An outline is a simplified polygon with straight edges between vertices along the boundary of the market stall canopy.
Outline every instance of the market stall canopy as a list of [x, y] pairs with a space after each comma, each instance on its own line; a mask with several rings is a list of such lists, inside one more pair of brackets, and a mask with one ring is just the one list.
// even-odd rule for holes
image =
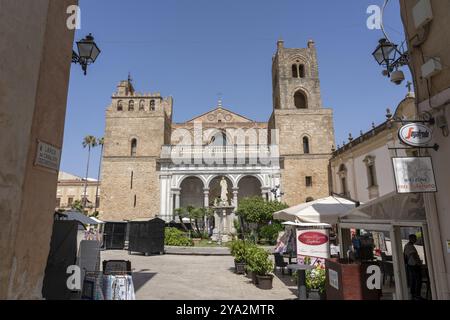
[[424, 200], [422, 194], [398, 194], [397, 192], [393, 192], [353, 209], [340, 217], [340, 220], [348, 221], [349, 220], [355, 221], [360, 220], [378, 220], [401, 221], [426, 221], [426, 215], [424, 205]]
[[95, 221], [99, 224], [105, 224], [105, 222], [98, 219], [94, 217], [91, 217], [89, 218]]
[[83, 224], [86, 225], [97, 225], [102, 223], [104, 222], [97, 222], [101, 220], [94, 219], [83, 214], [77, 211], [72, 211], [68, 212], [65, 212], [67, 216], [67, 220], [73, 220], [78, 221]]
[[329, 197], [306, 203], [305, 203], [286, 209], [274, 213], [274, 219], [299, 223], [324, 223], [332, 225], [337, 223], [339, 217], [355, 208], [356, 204], [352, 201], [336, 196], [331, 196]]

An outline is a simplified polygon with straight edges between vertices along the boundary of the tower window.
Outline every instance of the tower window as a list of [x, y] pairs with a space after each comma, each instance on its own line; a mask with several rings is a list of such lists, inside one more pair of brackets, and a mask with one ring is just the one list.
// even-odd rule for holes
[[312, 182], [312, 178], [311, 176], [307, 176], [305, 180], [306, 184], [306, 187], [312, 187], [313, 181]]
[[117, 111], [123, 111], [123, 103], [121, 99], [119, 102], [118, 100]]
[[134, 195], [134, 208], [136, 208], [137, 204], [137, 197], [138, 196]]
[[300, 78], [304, 78], [305, 76], [305, 67], [303, 64], [299, 66], [299, 74]]
[[150, 111], [155, 111], [155, 100], [151, 100], [150, 103]]
[[134, 175], [134, 171], [131, 172], [130, 185], [130, 189], [133, 189], [133, 185]]
[[307, 100], [305, 94], [300, 90], [295, 93], [294, 98], [295, 106], [299, 109], [306, 109], [308, 108], [307, 104]]
[[309, 139], [308, 137], [304, 137], [303, 140], [303, 148], [304, 154], [310, 154], [310, 146]]
[[136, 139], [132, 139], [131, 144], [131, 157], [135, 157], [136, 156], [137, 148], [137, 141]]
[[[292, 67], [292, 77], [295, 78], [305, 78], [305, 65], [301, 64], [293, 64]], [[299, 62], [298, 60], [297, 62]]]
[[298, 66], [297, 64], [293, 64], [292, 67], [292, 74], [293, 78], [298, 78]]
[[140, 101], [139, 109], [140, 111], [144, 111], [145, 109], [145, 101], [143, 100]]
[[129, 103], [129, 107], [128, 110], [130, 111], [134, 111], [134, 102], [132, 99]]

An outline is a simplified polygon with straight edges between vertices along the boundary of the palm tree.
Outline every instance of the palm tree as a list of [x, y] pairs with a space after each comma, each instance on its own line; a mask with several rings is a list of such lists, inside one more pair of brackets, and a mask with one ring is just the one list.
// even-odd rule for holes
[[96, 211], [97, 213], [97, 201], [99, 188], [101, 169], [102, 162], [104, 143], [104, 137], [102, 137], [97, 139], [97, 144], [101, 147], [101, 151], [99, 164], [98, 175], [96, 191], [95, 206], [94, 214]]
[[87, 194], [88, 175], [89, 171], [90, 156], [91, 150], [92, 148], [97, 146], [97, 140], [94, 136], [90, 135], [86, 136], [85, 136], [82, 143], [83, 147], [84, 148], [88, 147], [88, 157], [87, 161], [86, 172], [84, 190], [84, 197], [82, 202], [83, 208], [86, 206]]

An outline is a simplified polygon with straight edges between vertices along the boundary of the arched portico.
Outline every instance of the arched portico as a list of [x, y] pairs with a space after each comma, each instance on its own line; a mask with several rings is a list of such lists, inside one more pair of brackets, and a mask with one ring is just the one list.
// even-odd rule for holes
[[174, 211], [178, 208], [189, 206], [202, 207], [212, 207], [215, 199], [220, 197], [220, 181], [222, 177], [225, 177], [228, 184], [228, 198], [230, 205], [237, 209], [238, 200], [246, 197], [259, 196], [269, 200], [273, 198], [269, 190], [280, 184], [279, 173], [272, 170], [265, 171], [264, 168], [255, 168], [250, 172], [244, 172], [250, 170], [243, 170], [239, 168], [218, 168], [213, 171], [206, 168], [185, 168], [175, 167], [172, 169], [167, 169], [160, 175], [161, 201], [161, 215], [159, 215], [169, 222], [174, 216]]

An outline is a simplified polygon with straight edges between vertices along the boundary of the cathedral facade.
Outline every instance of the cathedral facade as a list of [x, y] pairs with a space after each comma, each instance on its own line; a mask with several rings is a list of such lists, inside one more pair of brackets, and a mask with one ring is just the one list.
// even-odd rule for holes
[[316, 49], [313, 41], [309, 41], [306, 48], [285, 48], [283, 41], [278, 41], [272, 67], [273, 83], [273, 112], [268, 122], [256, 122], [226, 108], [221, 102], [211, 111], [183, 123], [173, 123], [173, 99], [163, 97], [158, 93], [142, 94], [136, 93], [130, 80], [120, 82], [106, 113], [106, 129], [102, 169], [101, 218], [106, 221], [119, 221], [158, 216], [168, 222], [173, 220], [177, 208], [190, 206], [201, 207], [210, 207], [220, 198], [222, 177], [227, 181], [229, 205], [235, 209], [240, 198], [254, 196], [261, 196], [268, 200], [279, 200], [293, 205], [329, 196], [329, 162], [334, 144], [333, 112], [322, 107]]

